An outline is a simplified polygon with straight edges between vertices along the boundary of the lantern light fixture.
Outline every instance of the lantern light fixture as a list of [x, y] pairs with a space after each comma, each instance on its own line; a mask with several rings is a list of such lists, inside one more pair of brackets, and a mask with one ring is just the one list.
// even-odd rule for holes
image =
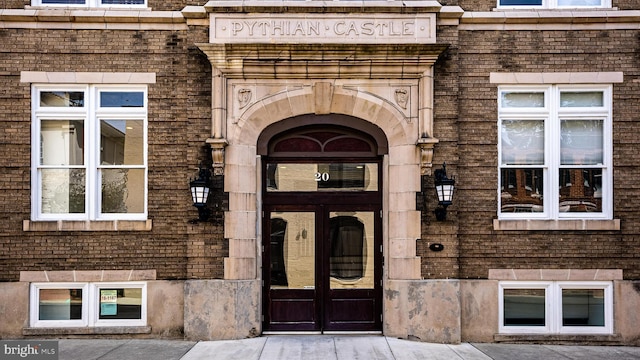
[[198, 177], [195, 179], [190, 179], [190, 188], [193, 204], [198, 210], [199, 215], [198, 218], [199, 221], [208, 221], [210, 210], [206, 207], [210, 192], [210, 172], [207, 168], [198, 167]]
[[435, 188], [438, 199], [438, 207], [434, 210], [436, 217], [437, 221], [442, 221], [446, 220], [446, 208], [452, 204], [452, 200], [454, 192], [455, 181], [454, 177], [448, 179], [446, 172], [446, 163], [443, 162], [442, 169], [436, 169], [434, 175], [434, 180]]

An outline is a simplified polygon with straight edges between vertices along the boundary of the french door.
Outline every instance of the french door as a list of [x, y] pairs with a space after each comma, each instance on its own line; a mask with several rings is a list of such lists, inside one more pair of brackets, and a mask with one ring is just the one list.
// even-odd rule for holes
[[264, 326], [266, 331], [374, 331], [381, 330], [382, 293], [381, 288], [382, 267], [380, 206], [373, 204], [325, 204], [317, 205], [307, 204], [265, 206], [264, 217], [265, 232], [263, 262], [264, 296]]

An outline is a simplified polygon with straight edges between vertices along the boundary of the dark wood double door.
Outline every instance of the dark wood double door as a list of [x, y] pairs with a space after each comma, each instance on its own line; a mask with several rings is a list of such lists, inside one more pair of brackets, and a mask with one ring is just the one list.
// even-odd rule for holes
[[265, 331], [380, 331], [382, 324], [382, 252], [381, 229], [381, 205], [378, 197], [372, 193], [317, 193], [280, 194], [264, 205], [263, 240], [263, 310]]

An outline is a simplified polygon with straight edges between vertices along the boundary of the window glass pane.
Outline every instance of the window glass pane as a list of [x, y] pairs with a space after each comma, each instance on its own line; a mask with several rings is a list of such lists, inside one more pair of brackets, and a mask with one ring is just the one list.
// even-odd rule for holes
[[[53, 91], [40, 91], [40, 106], [45, 107], [84, 107], [84, 92], [81, 91], [77, 92]], [[79, 2], [73, 2], [55, 1], [49, 2], [43, 1], [43, 4], [84, 4], [84, 0]]]
[[[510, 92], [506, 91], [501, 93], [502, 99], [501, 104], [503, 108], [542, 108], [545, 106], [544, 97], [544, 92]], [[503, 4], [501, 5], [526, 5], [524, 4]]]
[[559, 207], [559, 212], [602, 212], [602, 169], [561, 169], [559, 173], [559, 186], [560, 190]]
[[[602, 91], [594, 91], [592, 92], [561, 92], [560, 97], [560, 107], [604, 107], [604, 95]], [[575, 2], [585, 2], [580, 0]]]
[[518, 5], [523, 6], [541, 6], [542, 4], [542, 0], [501, 0], [500, 3], [501, 6], [514, 6]]
[[143, 157], [144, 149], [144, 138], [143, 134], [144, 130], [144, 120], [102, 120], [100, 130], [101, 138], [101, 165], [142, 165], [144, 161]]
[[64, 166], [71, 165], [84, 165], [84, 121], [62, 120], [44, 120], [41, 122], [40, 145], [40, 164], [45, 165], [60, 165]]
[[543, 169], [501, 169], [501, 213], [520, 213], [543, 212], [544, 208], [543, 199], [543, 195], [544, 191], [543, 186]]
[[[271, 281], [271, 285], [288, 286], [284, 251], [285, 239], [285, 235], [287, 232], [287, 221], [279, 217], [271, 217], [271, 224], [270, 247], [270, 252], [269, 256], [270, 260]], [[308, 236], [308, 231], [306, 235]]]
[[143, 5], [145, 4], [144, 0], [102, 0], [101, 4], [106, 5]]
[[120, 169], [102, 169], [101, 172], [102, 189], [101, 208], [102, 213], [144, 213], [145, 173], [144, 169]]
[[504, 326], [545, 326], [545, 289], [503, 289], [504, 311]]
[[284, 163], [269, 163], [267, 167], [267, 191], [378, 191], [378, 165], [374, 163], [312, 163], [306, 164]]
[[604, 143], [603, 128], [604, 124], [603, 120], [563, 120], [561, 123], [561, 136], [560, 140], [561, 150], [561, 163], [564, 165], [588, 165], [603, 164], [603, 151]]
[[370, 289], [374, 288], [374, 225], [375, 217], [373, 212], [331, 212], [329, 236], [330, 246], [330, 289], [351, 288]]
[[100, 94], [100, 107], [144, 107], [144, 93], [142, 92], [109, 91], [101, 91]]
[[[271, 223], [276, 225], [271, 227], [271, 248], [282, 246], [282, 259], [275, 260], [283, 263], [277, 267], [282, 271], [276, 274], [277, 278], [273, 278], [274, 273], [272, 270], [271, 289], [315, 289], [315, 214], [311, 212], [279, 212], [271, 214]], [[273, 253], [271, 262], [274, 266]]]
[[82, 0], [42, 0], [42, 4], [53, 4], [72, 5], [84, 5], [86, 1]]
[[41, 199], [42, 213], [49, 214], [58, 214], [81, 213], [85, 212], [85, 169], [40, 169], [42, 190]]
[[318, 164], [318, 172], [321, 174], [327, 174], [327, 180], [319, 178], [317, 182], [320, 189], [335, 189], [333, 188], [345, 189], [362, 190], [365, 186], [365, 168], [364, 164], [335, 163], [337, 164]]
[[599, 0], [558, 0], [558, 6], [601, 6], [601, 1]]
[[141, 319], [142, 305], [142, 288], [126, 288], [102, 289], [99, 289], [100, 296], [99, 301], [99, 319]]
[[562, 289], [562, 322], [563, 326], [605, 326], [604, 301], [604, 289]]
[[39, 320], [80, 320], [82, 317], [82, 289], [39, 289]]
[[503, 120], [501, 123], [501, 147], [502, 164], [537, 165], [541, 165], [545, 163], [544, 152], [544, 120]]

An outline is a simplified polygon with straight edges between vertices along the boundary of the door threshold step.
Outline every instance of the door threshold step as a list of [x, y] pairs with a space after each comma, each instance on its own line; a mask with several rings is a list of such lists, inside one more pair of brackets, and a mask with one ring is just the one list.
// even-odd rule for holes
[[262, 335], [311, 335], [322, 335], [322, 331], [263, 331]]
[[261, 334], [266, 336], [275, 335], [334, 335], [356, 335], [354, 336], [363, 335], [382, 335], [382, 331], [323, 331], [325, 332], [319, 331], [265, 331]]

